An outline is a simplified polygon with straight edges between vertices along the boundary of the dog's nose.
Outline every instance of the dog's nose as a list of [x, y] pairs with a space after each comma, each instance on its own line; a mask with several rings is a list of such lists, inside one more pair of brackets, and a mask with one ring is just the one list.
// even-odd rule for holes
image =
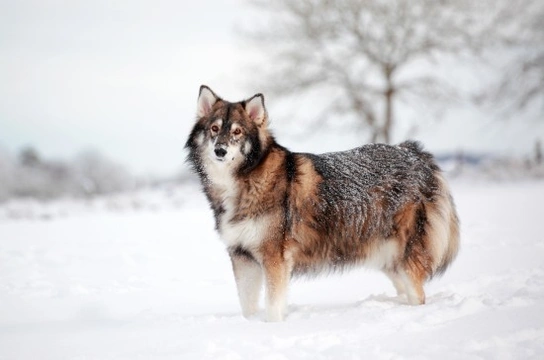
[[227, 151], [225, 149], [221, 148], [216, 148], [214, 151], [217, 157], [222, 158], [226, 155]]

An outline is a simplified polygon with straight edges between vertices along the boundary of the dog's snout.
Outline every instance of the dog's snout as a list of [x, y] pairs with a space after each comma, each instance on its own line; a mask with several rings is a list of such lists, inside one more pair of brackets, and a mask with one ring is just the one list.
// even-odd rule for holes
[[214, 151], [217, 157], [222, 158], [226, 155], [227, 151], [225, 149], [221, 148], [216, 148]]

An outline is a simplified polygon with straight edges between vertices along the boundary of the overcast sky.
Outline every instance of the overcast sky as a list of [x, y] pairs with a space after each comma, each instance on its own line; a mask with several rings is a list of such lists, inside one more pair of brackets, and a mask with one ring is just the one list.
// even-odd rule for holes
[[[165, 0], [152, 1], [72, 0], [18, 0], [0, 2], [0, 145], [15, 153], [23, 146], [32, 145], [46, 157], [68, 159], [80, 150], [95, 149], [124, 164], [137, 173], [171, 173], [183, 167], [182, 148], [194, 119], [197, 93], [200, 84], [208, 84], [227, 99], [238, 100], [253, 94], [243, 92], [238, 76], [245, 72], [243, 51], [247, 50], [233, 31], [247, 16], [244, 1], [187, 1]], [[488, 128], [485, 120], [474, 124], [473, 112], [467, 111], [468, 115], [424, 128], [419, 135], [433, 151], [466, 147], [478, 150], [501, 150], [527, 153], [532, 149], [535, 133], [544, 132], [544, 126], [508, 123]], [[357, 140], [343, 141], [333, 134], [336, 140], [324, 148], [322, 141], [307, 151], [338, 150], [336, 144], [349, 146]], [[459, 130], [472, 129], [469, 134], [459, 135]]]
[[233, 44], [233, 29], [239, 6], [237, 1], [122, 1], [100, 0], [85, 1], [69, 0], [21, 0], [0, 2], [0, 137], [0, 144], [12, 151], [31, 144], [46, 156], [66, 158], [83, 149], [95, 148], [119, 161], [127, 163], [135, 171], [168, 172], [182, 166], [182, 148], [194, 116], [199, 85], [221, 83], [225, 92], [234, 91], [228, 76], [235, 70], [236, 48]]

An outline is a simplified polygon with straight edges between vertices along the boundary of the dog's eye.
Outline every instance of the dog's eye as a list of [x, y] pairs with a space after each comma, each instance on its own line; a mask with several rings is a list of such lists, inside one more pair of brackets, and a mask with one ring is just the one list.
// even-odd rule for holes
[[242, 129], [238, 128], [234, 130], [233, 133], [235, 135], [240, 135], [242, 131], [240, 130]]
[[219, 127], [216, 125], [214, 125], [211, 127], [211, 131], [215, 133], [219, 131]]

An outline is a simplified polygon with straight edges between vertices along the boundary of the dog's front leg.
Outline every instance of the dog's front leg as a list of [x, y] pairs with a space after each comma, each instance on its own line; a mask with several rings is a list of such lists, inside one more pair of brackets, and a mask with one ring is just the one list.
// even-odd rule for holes
[[239, 297], [240, 304], [242, 309], [243, 316], [247, 318], [256, 314], [258, 310], [258, 306], [260, 291], [262, 287], [263, 277], [263, 272], [259, 263], [248, 255], [231, 253], [231, 259]]
[[264, 270], [266, 282], [266, 320], [270, 322], [283, 321], [286, 306], [288, 285], [290, 274], [289, 267], [280, 254], [274, 254], [273, 256], [265, 257], [263, 261]]

